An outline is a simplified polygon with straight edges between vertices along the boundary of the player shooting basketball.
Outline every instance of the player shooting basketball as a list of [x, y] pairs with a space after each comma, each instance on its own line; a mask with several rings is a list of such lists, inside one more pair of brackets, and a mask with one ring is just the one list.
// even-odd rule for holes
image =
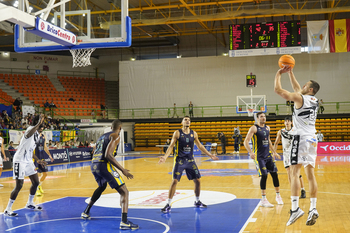
[[[294, 101], [294, 105], [293, 122], [294, 126], [290, 133], [293, 137], [291, 151], [291, 162], [290, 171], [292, 208], [290, 212], [290, 218], [287, 224], [287, 226], [291, 225], [299, 218], [305, 214], [299, 207], [299, 200], [300, 184], [299, 179], [301, 166], [303, 165], [309, 182], [310, 196], [311, 196], [310, 201], [311, 201], [308, 218], [305, 225], [314, 225], [319, 215], [316, 209], [317, 193], [317, 184], [314, 172], [317, 154], [317, 144], [315, 124], [316, 122], [318, 106], [318, 99], [314, 96], [320, 88], [319, 84], [312, 80], [309, 81], [301, 88], [290, 66], [285, 66], [278, 70], [275, 77], [275, 92], [283, 98], [289, 101]], [[281, 88], [281, 75], [284, 73], [288, 73], [292, 87], [295, 92], [290, 92]]]

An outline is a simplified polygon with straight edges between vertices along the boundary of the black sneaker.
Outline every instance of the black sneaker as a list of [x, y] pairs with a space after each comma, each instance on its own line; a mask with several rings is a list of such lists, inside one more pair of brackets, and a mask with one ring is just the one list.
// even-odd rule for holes
[[4, 213], [5, 216], [13, 217], [17, 217], [19, 215], [17, 213], [10, 211], [5, 210]]
[[120, 229], [123, 230], [135, 230], [139, 228], [140, 227], [136, 224], [134, 224], [130, 221], [124, 222], [121, 221], [120, 225]]
[[171, 210], [171, 206], [168, 204], [167, 203], [165, 207], [161, 209], [161, 212], [165, 213], [169, 213]]
[[301, 199], [306, 198], [306, 191], [305, 190], [301, 190], [301, 194], [300, 197]]
[[200, 208], [207, 208], [207, 205], [203, 204], [200, 200], [194, 203], [195, 207]]
[[42, 207], [37, 205], [31, 204], [27, 204], [25, 208], [35, 210], [42, 210]]

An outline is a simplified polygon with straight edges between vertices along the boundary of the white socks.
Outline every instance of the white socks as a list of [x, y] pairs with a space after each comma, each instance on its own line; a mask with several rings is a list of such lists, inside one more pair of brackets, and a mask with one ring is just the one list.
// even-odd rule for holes
[[263, 201], [266, 200], [266, 195], [262, 195], [262, 199]]
[[172, 199], [168, 199], [167, 204], [169, 204], [170, 205], [172, 201]]
[[310, 198], [310, 210], [309, 208], [310, 211], [315, 208], [316, 208], [317, 198]]
[[298, 209], [299, 205], [299, 196], [291, 196], [292, 206], [292, 211], [294, 211]]
[[9, 200], [6, 210], [8, 211], [12, 211], [12, 206], [15, 201], [16, 200], [9, 199]]
[[29, 193], [28, 203], [26, 204], [33, 204], [33, 202], [35, 195], [30, 195]]
[[201, 199], [199, 197], [196, 197], [196, 202], [197, 202]]

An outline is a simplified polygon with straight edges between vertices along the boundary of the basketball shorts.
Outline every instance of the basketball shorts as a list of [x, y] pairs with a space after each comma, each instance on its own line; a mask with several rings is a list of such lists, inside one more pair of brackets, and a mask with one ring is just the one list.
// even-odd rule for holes
[[3, 159], [1, 155], [0, 156], [0, 168], [3, 168]]
[[91, 170], [94, 176], [96, 181], [101, 188], [107, 181], [108, 183], [112, 189], [117, 189], [125, 184], [124, 180], [122, 178], [114, 167], [110, 162], [104, 163], [106, 162], [100, 162], [96, 163], [92, 163], [91, 166]]
[[309, 165], [310, 165], [315, 168], [317, 153], [317, 140], [316, 135], [294, 135], [291, 145], [291, 153], [290, 157], [291, 165], [301, 164], [305, 167]]
[[254, 160], [256, 165], [256, 169], [257, 169], [259, 176], [266, 175], [269, 173], [277, 172], [278, 170], [273, 159], [271, 155], [268, 156], [268, 157], [264, 159], [260, 159], [258, 158]]
[[284, 167], [287, 168], [290, 166], [291, 166], [291, 158], [290, 153], [286, 152], [283, 152], [283, 159]]
[[33, 175], [37, 173], [35, 166], [33, 162], [14, 162], [13, 165], [13, 179], [18, 179], [22, 180], [23, 179], [27, 176], [29, 176]]
[[34, 162], [37, 172], [39, 173], [48, 172], [48, 167], [46, 166], [42, 166], [40, 163], [39, 165], [36, 161]]
[[177, 157], [176, 156], [175, 161], [173, 168], [173, 179], [177, 179], [179, 182], [180, 180], [183, 172], [185, 169], [187, 177], [189, 180], [198, 179], [201, 177], [199, 170], [193, 158], [191, 159], [185, 158], [181, 158]]

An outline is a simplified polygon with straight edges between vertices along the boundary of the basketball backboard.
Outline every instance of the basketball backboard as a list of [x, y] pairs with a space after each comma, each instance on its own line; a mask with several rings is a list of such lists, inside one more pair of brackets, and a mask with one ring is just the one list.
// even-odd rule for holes
[[[129, 47], [131, 44], [131, 20], [128, 16], [128, 0], [120, 0], [115, 6], [116, 10], [112, 17], [106, 18], [99, 13], [85, 9], [88, 6], [79, 5], [81, 10], [65, 10], [73, 8], [69, 2], [71, 0], [63, 0], [59, 3], [54, 4], [55, 0], [50, 0], [46, 8], [32, 13], [36, 16], [36, 24], [34, 28], [25, 28], [17, 24], [15, 27], [15, 52], [38, 52], [79, 49], [100, 48]], [[68, 43], [57, 42], [51, 37], [46, 35], [47, 32], [57, 34], [57, 30], [54, 30], [55, 26], [65, 30], [65, 35], [71, 33], [75, 35]], [[19, 0], [18, 9], [29, 13], [27, 9], [29, 8], [28, 1], [23, 0]]]
[[266, 96], [264, 95], [248, 95], [244, 96], [237, 96], [237, 100], [236, 113], [241, 114], [245, 113], [249, 115], [249, 116], [253, 116], [250, 114], [260, 112], [265, 112], [265, 114], [267, 110], [266, 101]]

